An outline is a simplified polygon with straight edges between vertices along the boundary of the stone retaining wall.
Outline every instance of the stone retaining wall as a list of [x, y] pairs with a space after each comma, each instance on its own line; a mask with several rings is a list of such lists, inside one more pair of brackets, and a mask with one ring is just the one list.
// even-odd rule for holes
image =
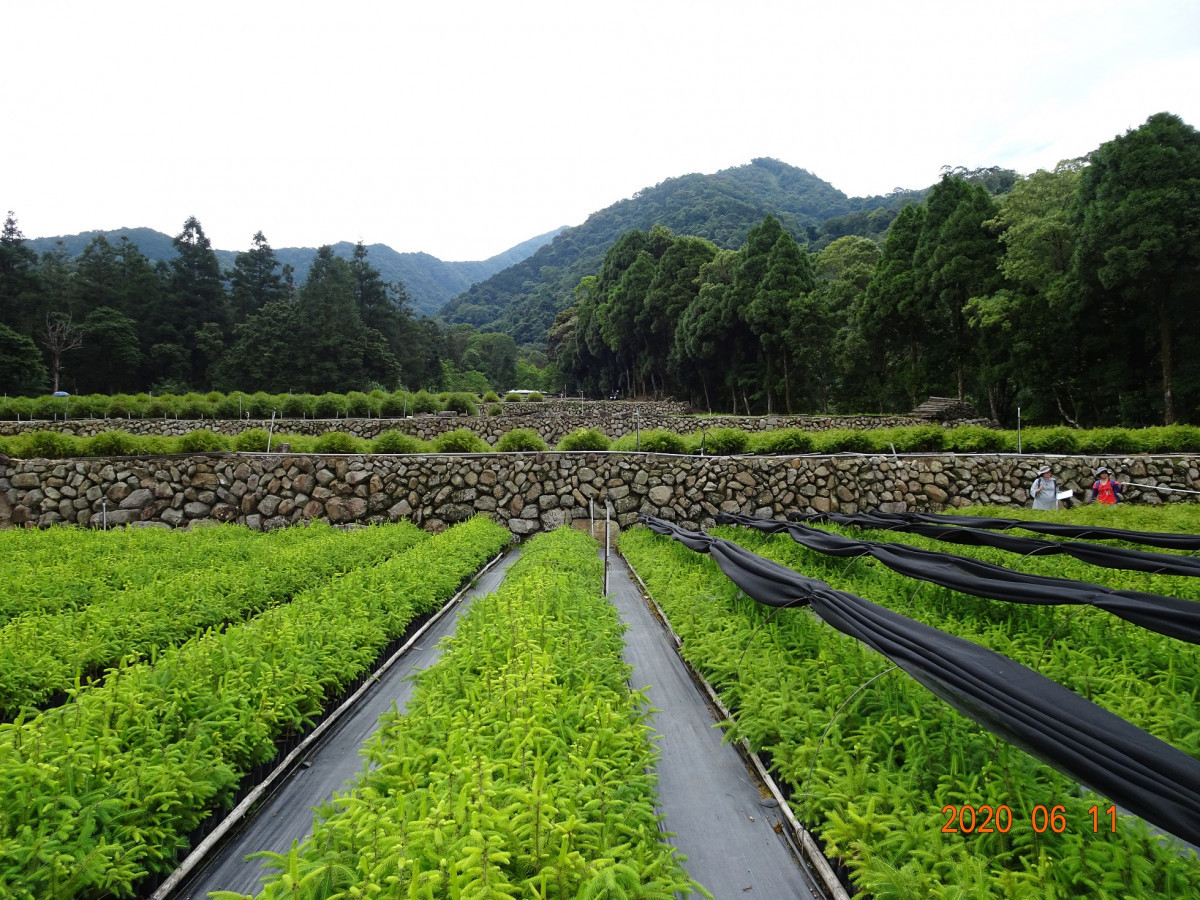
[[[74, 460], [13, 460], [0, 465], [0, 527], [77, 523], [95, 526], [134, 523], [180, 528], [208, 519], [270, 529], [314, 519], [340, 523], [410, 520], [435, 530], [478, 513], [487, 514], [520, 535], [548, 529], [588, 516], [590, 500], [602, 517], [606, 500], [613, 503], [619, 526], [630, 525], [642, 511], [692, 527], [709, 527], [720, 510], [777, 517], [789, 511], [933, 510], [977, 504], [1028, 506], [1027, 489], [1044, 458], [1009, 455], [815, 456], [783, 457], [684, 457], [662, 454], [549, 452], [487, 455], [341, 456], [286, 454], [214, 454]], [[1107, 464], [1119, 480], [1200, 491], [1200, 456], [1057, 459], [1053, 460], [1059, 482], [1082, 498], [1095, 466]], [[1155, 503], [1188, 496], [1131, 487], [1126, 496], [1133, 502]]]
[[[614, 439], [642, 430], [661, 429], [688, 435], [698, 430], [731, 427], [752, 433], [793, 427], [812, 432], [834, 429], [864, 430], [940, 423], [903, 416], [855, 416], [843, 417], [781, 416], [743, 417], [724, 416], [698, 417], [638, 412], [636, 404], [607, 404], [617, 409], [571, 409], [568, 403], [552, 409], [496, 415], [465, 416], [446, 414], [430, 414], [405, 418], [275, 419], [274, 432], [317, 436], [335, 430], [370, 439], [390, 429], [428, 441], [451, 429], [468, 428], [493, 446], [503, 434], [515, 428], [531, 428], [552, 447], [571, 432], [580, 428], [594, 428]], [[87, 438], [107, 430], [121, 430], [138, 435], [178, 436], [203, 428], [231, 436], [255, 428], [269, 429], [271, 420], [80, 419], [64, 421], [0, 422], [0, 435], [7, 436], [45, 429]], [[996, 425], [987, 420], [959, 420], [945, 423], [946, 427], [963, 424]], [[535, 407], [539, 404], [505, 404]]]

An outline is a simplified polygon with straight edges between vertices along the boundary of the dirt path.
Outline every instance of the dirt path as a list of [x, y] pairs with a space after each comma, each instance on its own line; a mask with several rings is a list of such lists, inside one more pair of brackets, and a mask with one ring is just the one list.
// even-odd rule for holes
[[784, 838], [774, 830], [782, 824], [778, 809], [762, 805], [763, 791], [734, 746], [722, 742], [722, 729], [712, 727], [719, 718], [689, 673], [662, 623], [658, 620], [632, 578], [625, 560], [614, 553], [610, 558], [608, 589], [623, 621], [627, 623], [625, 659], [634, 669], [630, 682], [636, 689], [647, 686], [658, 748], [659, 803], [665, 816], [662, 829], [676, 834], [670, 841], [688, 858], [684, 868], [718, 900], [753, 897], [762, 900], [809, 900], [821, 896], [810, 887], [812, 878], [796, 859]]

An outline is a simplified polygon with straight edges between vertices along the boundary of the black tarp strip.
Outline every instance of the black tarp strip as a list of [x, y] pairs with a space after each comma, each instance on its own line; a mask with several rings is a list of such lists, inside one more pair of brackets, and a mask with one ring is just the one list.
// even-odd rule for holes
[[1200, 550], [1200, 535], [1165, 532], [1148, 532], [1127, 530], [1103, 526], [1088, 526], [1023, 519], [909, 512], [893, 513], [877, 512], [873, 515], [902, 521], [938, 525], [949, 525], [994, 530], [1004, 530], [1014, 528], [1061, 537], [1097, 540], [1118, 540], [1166, 549], [1183, 550]]
[[730, 542], [681, 528], [644, 514], [639, 519], [657, 533], [674, 538], [695, 551], [709, 553], [725, 575], [754, 600], [773, 607], [808, 605], [828, 624], [875, 649], [963, 715], [1097, 793], [1183, 840], [1200, 844], [1200, 762], [1087, 699], [999, 653], [928, 626], [754, 554]]
[[843, 526], [911, 533], [946, 542], [977, 546], [988, 546], [1023, 555], [1068, 555], [1087, 563], [1103, 567], [1159, 574], [1200, 577], [1200, 558], [1070, 541], [1062, 542], [1038, 538], [1024, 537], [989, 530], [912, 521], [896, 514], [875, 512], [851, 514], [833, 513], [789, 513], [788, 519], [801, 522], [829, 522]]
[[1046, 605], [1091, 605], [1152, 631], [1200, 645], [1200, 603], [1176, 597], [1136, 591], [1119, 590], [1075, 580], [1018, 572], [1001, 566], [953, 554], [934, 551], [903, 544], [856, 540], [798, 523], [723, 513], [717, 516], [718, 524], [731, 524], [771, 533], [788, 533], [795, 542], [813, 551], [836, 557], [853, 557], [869, 555], [900, 574], [975, 596], [1010, 602]]

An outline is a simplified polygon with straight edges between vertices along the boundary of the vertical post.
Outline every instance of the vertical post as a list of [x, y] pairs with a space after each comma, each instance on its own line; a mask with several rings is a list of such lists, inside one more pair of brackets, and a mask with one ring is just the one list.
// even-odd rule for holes
[[1017, 435], [1018, 441], [1018, 454], [1022, 453], [1021, 452], [1021, 410], [1019, 405], [1017, 409], [1018, 419]]
[[606, 499], [605, 530], [604, 563], [603, 586], [603, 595], [608, 596], [609, 552], [609, 518], [611, 511], [611, 505]]
[[636, 449], [640, 452], [640, 404], [635, 411], [636, 416], [635, 418], [636, 440]]
[[273, 436], [273, 427], [276, 413], [276, 409], [273, 408], [268, 438], [267, 448], [266, 452], [270, 453], [271, 444]]
[[107, 531], [107, 499], [102, 497], [102, 530]]

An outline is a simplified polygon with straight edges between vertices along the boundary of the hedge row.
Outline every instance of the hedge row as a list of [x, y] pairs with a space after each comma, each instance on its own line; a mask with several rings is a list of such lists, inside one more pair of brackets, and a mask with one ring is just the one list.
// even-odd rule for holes
[[[500, 403], [500, 398], [490, 392], [482, 397], [469, 393], [389, 392], [377, 389], [367, 393], [362, 392], [313, 394], [223, 393], [89, 395], [62, 397], [8, 397], [0, 400], [0, 421], [102, 418], [194, 419], [269, 419], [273, 413], [284, 418], [387, 418], [415, 414], [448, 411], [477, 415], [482, 403]], [[521, 395], [513, 393], [506, 396], [504, 401], [543, 400], [541, 394]]]
[[[957, 452], [962, 453], [1019, 452], [1016, 432], [969, 426], [947, 429], [930, 425], [866, 431], [834, 430], [813, 433], [791, 428], [750, 434], [734, 428], [703, 429], [686, 436], [663, 430], [650, 430], [612, 440], [595, 429], [580, 429], [565, 436], [554, 449], [576, 451], [632, 451], [716, 455], [756, 454], [761, 455], [867, 453]], [[63, 458], [233, 451], [262, 453], [268, 449], [268, 431], [254, 428], [232, 437], [200, 428], [180, 437], [136, 436], [115, 429], [87, 438], [43, 430], [0, 439], [0, 454], [18, 458]], [[459, 428], [427, 442], [391, 429], [370, 440], [334, 430], [318, 436], [277, 434], [269, 438], [272, 450], [286, 443], [294, 453], [381, 454], [518, 452], [548, 450], [546, 442], [532, 429], [517, 428], [505, 433], [493, 447], [468, 428]], [[1030, 428], [1021, 432], [1020, 451], [1029, 454], [1119, 454], [1200, 452], [1200, 427], [1178, 425], [1134, 430], [1112, 428], [1088, 430], [1061, 428]]]

